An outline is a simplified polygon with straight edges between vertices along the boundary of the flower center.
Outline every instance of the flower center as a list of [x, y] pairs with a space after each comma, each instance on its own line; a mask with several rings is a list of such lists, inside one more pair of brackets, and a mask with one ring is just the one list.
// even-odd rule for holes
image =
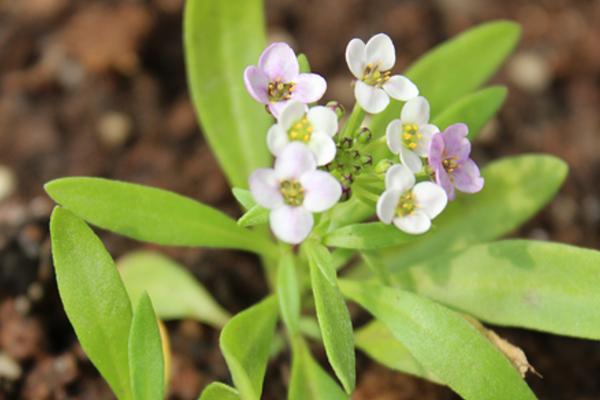
[[285, 100], [289, 100], [296, 87], [296, 83], [294, 82], [285, 83], [278, 80], [274, 80], [276, 81], [269, 82], [267, 90], [268, 94], [269, 100], [273, 102], [277, 102]]
[[405, 147], [411, 150], [413, 150], [417, 148], [418, 143], [423, 136], [419, 131], [419, 125], [412, 123], [408, 124], [403, 124], [402, 141]]
[[288, 131], [289, 140], [294, 141], [302, 141], [306, 143], [311, 139], [311, 135], [314, 129], [311, 123], [306, 116], [304, 116], [293, 124]]
[[379, 67], [378, 65], [368, 64], [365, 68], [363, 74], [362, 81], [371, 86], [380, 87], [384, 85], [390, 78], [391, 72], [390, 70], [384, 71], [380, 71]]
[[304, 190], [301, 184], [296, 180], [285, 180], [280, 183], [280, 192], [284, 199], [285, 204], [292, 206], [299, 206], [303, 204], [304, 198]]
[[456, 157], [452, 157], [442, 160], [442, 165], [449, 175], [453, 172], [459, 167], [458, 162]]
[[413, 192], [409, 190], [403, 194], [400, 198], [396, 207], [395, 215], [398, 217], [401, 217], [412, 214], [417, 207], [416, 200]]

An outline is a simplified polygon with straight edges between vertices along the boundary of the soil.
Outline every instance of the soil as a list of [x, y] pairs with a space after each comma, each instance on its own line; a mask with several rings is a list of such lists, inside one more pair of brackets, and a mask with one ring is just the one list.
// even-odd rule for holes
[[[43, 192], [42, 184], [54, 178], [71, 175], [91, 175], [131, 181], [172, 190], [197, 199], [237, 216], [239, 212], [224, 178], [198, 128], [186, 87], [181, 40], [182, 0], [112, 1], [85, 0], [23, 0], [0, 2], [0, 399], [105, 399], [113, 396], [80, 348], [58, 298], [49, 253], [48, 219], [53, 205]], [[364, 38], [381, 31], [389, 33], [397, 44], [398, 68], [402, 68], [436, 44], [477, 23], [498, 18], [514, 19], [523, 25], [523, 39], [515, 55], [493, 81], [509, 86], [510, 95], [500, 115], [487, 127], [475, 147], [475, 158], [482, 163], [500, 156], [528, 152], [546, 152], [568, 161], [572, 172], [555, 200], [515, 235], [598, 248], [600, 233], [600, 118], [598, 112], [600, 105], [600, 2], [589, 0], [500, 1], [450, 0], [266, 0], [268, 30], [272, 40], [284, 40], [308, 56], [313, 69], [329, 79], [328, 99], [337, 99], [348, 105], [353, 98], [343, 54], [347, 40], [356, 36]], [[600, 400], [600, 343], [511, 329], [498, 329], [499, 333], [523, 349], [544, 379], [531, 375], [527, 380], [541, 399]], [[164, 248], [159, 249], [187, 266], [229, 311], [236, 312], [259, 300], [268, 290], [255, 257], [237, 252]], [[218, 331], [192, 321], [167, 322], [173, 349], [173, 368], [169, 399], [196, 399], [203, 386], [213, 380], [230, 381], [218, 345]], [[456, 399], [448, 389], [388, 370], [358, 354], [358, 387], [353, 399]], [[283, 399], [289, 372], [289, 354], [284, 353], [269, 366], [264, 399]], [[115, 258], [131, 250], [149, 246], [100, 231], [100, 235]], [[323, 351], [315, 347], [315, 354], [324, 362]]]

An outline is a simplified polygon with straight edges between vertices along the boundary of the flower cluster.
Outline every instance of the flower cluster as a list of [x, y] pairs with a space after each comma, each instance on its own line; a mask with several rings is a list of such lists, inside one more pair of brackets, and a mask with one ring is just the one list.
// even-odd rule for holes
[[314, 105], [326, 93], [326, 80], [314, 73], [301, 73], [295, 52], [286, 43], [273, 43], [262, 53], [257, 66], [249, 66], [244, 73], [246, 88], [252, 97], [263, 104], [276, 120], [266, 135], [266, 144], [275, 158], [274, 168], [262, 168], [253, 172], [249, 180], [250, 190], [258, 204], [270, 210], [269, 219], [272, 232], [282, 241], [296, 245], [306, 239], [313, 229], [313, 213], [321, 213], [351, 196], [355, 177], [362, 174], [378, 180], [382, 171], [370, 168], [373, 164], [372, 146], [382, 144], [382, 140], [371, 142], [372, 134], [362, 123], [363, 111], [372, 114], [381, 112], [387, 108], [391, 98], [405, 102], [399, 118], [391, 121], [384, 132], [388, 151], [398, 157], [397, 164], [384, 159], [379, 165], [385, 165], [385, 190], [373, 202], [379, 220], [410, 234], [422, 234], [430, 229], [432, 222], [456, 196], [456, 192], [473, 193], [482, 190], [484, 181], [475, 162], [470, 157], [471, 148], [466, 124], [450, 125], [442, 132], [430, 122], [430, 108], [427, 99], [420, 95], [417, 86], [406, 77], [391, 72], [395, 62], [395, 49], [390, 37], [380, 32], [365, 43], [359, 39], [350, 40], [346, 50], [346, 62], [355, 79], [354, 92], [357, 103], [343, 130], [338, 134], [338, 120], [342, 115], [336, 107]]

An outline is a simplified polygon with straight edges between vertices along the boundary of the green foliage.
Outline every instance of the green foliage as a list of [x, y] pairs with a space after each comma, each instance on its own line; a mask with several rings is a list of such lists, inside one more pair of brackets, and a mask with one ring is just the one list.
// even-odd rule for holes
[[58, 203], [83, 219], [97, 226], [138, 240], [167, 245], [216, 247], [240, 249], [257, 252], [267, 253], [274, 250], [274, 246], [264, 237], [240, 227], [230, 218], [221, 212], [198, 202], [171, 192], [135, 184], [98, 178], [75, 177], [54, 180], [45, 185], [46, 192]]
[[250, 191], [245, 189], [234, 187], [232, 190], [233, 195], [238, 202], [246, 211], [250, 209], [256, 205], [256, 203]]
[[268, 223], [269, 219], [269, 210], [259, 205], [255, 205], [251, 208], [239, 218], [237, 222], [239, 226], [244, 227], [249, 227]]
[[297, 57], [301, 73], [309, 73], [311, 72], [311, 68], [308, 59], [304, 53], [300, 53]]
[[260, 400], [263, 382], [278, 314], [278, 305], [275, 297], [271, 296], [234, 316], [223, 328], [220, 338], [220, 346], [236, 387], [240, 391], [241, 400]]
[[59, 292], [67, 315], [83, 348], [91, 361], [106, 380], [119, 400], [133, 400], [130, 384], [130, 374], [128, 362], [128, 340], [132, 314], [130, 301], [111, 257], [105, 249], [102, 243], [89, 227], [79, 218], [67, 210], [57, 206], [52, 213], [50, 227], [54, 265]]
[[600, 274], [600, 252], [561, 244], [520, 240], [510, 240], [474, 246], [461, 253], [434, 258], [394, 275], [400, 285], [486, 321], [494, 324], [523, 327], [563, 335], [600, 340], [600, 292], [597, 287]]
[[290, 334], [295, 334], [299, 331], [300, 308], [300, 291], [293, 254], [286, 252], [280, 258], [277, 273], [277, 293], [281, 316]]
[[119, 270], [132, 303], [137, 303], [144, 292], [148, 292], [154, 305], [157, 314], [162, 320], [191, 318], [209, 324], [217, 328], [222, 327], [228, 320], [230, 316], [212, 297], [208, 291], [182, 266], [167, 257], [152, 251], [140, 251], [126, 255], [118, 261]]
[[164, 397], [164, 360], [162, 350], [162, 343], [156, 316], [153, 309], [151, 300], [145, 292], [140, 298], [131, 323], [131, 329], [129, 335], [129, 365], [131, 377], [133, 395], [136, 400], [162, 400]]
[[383, 286], [378, 284], [343, 281], [340, 286], [345, 295], [365, 308], [386, 326], [399, 341], [408, 348], [416, 360], [431, 374], [444, 382], [465, 399], [485, 400], [524, 399], [536, 398], [508, 359], [464, 317], [430, 300], [408, 292]]
[[262, 0], [195, 1], [186, 1], [184, 16], [184, 40], [187, 72], [191, 95], [205, 135], [231, 184], [235, 186], [246, 187], [248, 177], [254, 168], [267, 166], [271, 159], [267, 148], [264, 143], [264, 135], [272, 121], [262, 106], [249, 96], [244, 88], [243, 73], [247, 66], [256, 63], [266, 43], [263, 17]]
[[367, 223], [348, 225], [332, 232], [325, 237], [324, 241], [326, 245], [343, 248], [369, 250], [383, 248], [406, 243], [415, 239], [415, 235], [410, 235], [400, 231], [394, 225], [388, 225], [378, 222]]
[[204, 388], [200, 397], [199, 400], [239, 400], [241, 399], [237, 390], [234, 389], [229, 386], [219, 382], [213, 382]]

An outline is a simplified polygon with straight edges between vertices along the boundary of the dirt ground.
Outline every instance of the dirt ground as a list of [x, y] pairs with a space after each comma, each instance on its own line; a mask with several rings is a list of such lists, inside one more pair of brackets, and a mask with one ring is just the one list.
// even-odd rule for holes
[[[58, 298], [49, 255], [48, 217], [53, 205], [41, 189], [44, 182], [61, 176], [84, 175], [108, 177], [152, 185], [182, 193], [237, 215], [238, 211], [226, 183], [197, 126], [186, 88], [181, 41], [181, 16], [183, 0], [111, 1], [85, 0], [7, 0], [0, 3], [0, 399], [107, 399], [112, 395], [78, 345]], [[495, 1], [491, 0], [266, 0], [270, 39], [284, 40], [308, 55], [313, 69], [329, 79], [328, 99], [337, 99], [347, 104], [353, 99], [343, 55], [347, 41], [354, 36], [365, 38], [381, 30], [391, 35], [397, 45], [399, 69], [437, 43], [479, 22], [499, 18], [515, 19], [524, 26], [523, 40], [517, 52], [494, 81], [509, 86], [510, 96], [499, 117], [488, 126], [475, 147], [475, 158], [482, 163], [504, 155], [528, 152], [546, 152], [566, 159], [572, 170], [557, 199], [515, 235], [599, 248], [600, 226], [600, 24], [600, 0]], [[600, 400], [600, 343], [564, 338], [513, 329], [499, 329], [500, 333], [524, 349], [543, 379], [531, 376], [527, 380], [541, 399]], [[167, 248], [163, 251], [187, 265], [229, 311], [237, 312], [261, 298], [267, 289], [255, 257], [235, 252]], [[168, 322], [173, 350], [173, 371], [169, 399], [196, 399], [202, 387], [212, 380], [228, 381], [228, 373], [217, 346], [218, 332], [194, 321]], [[455, 399], [450, 390], [385, 369], [359, 354], [356, 399]], [[264, 399], [282, 399], [289, 374], [288, 354], [283, 354], [269, 367]], [[104, 241], [114, 257], [145, 245], [102, 232]], [[323, 353], [316, 348], [315, 353], [323, 360]]]

